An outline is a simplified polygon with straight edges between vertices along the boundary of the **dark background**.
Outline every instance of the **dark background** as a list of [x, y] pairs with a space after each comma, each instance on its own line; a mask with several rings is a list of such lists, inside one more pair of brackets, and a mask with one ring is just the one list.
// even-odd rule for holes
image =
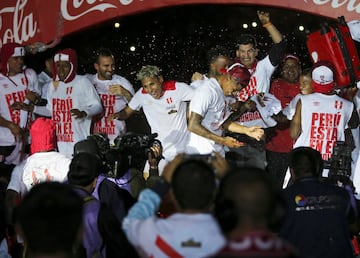
[[[135, 91], [141, 86], [139, 82], [135, 80], [137, 71], [144, 65], [156, 65], [162, 68], [165, 79], [189, 82], [194, 71], [205, 73], [208, 69], [206, 54], [210, 48], [219, 45], [227, 48], [235, 55], [236, 38], [243, 33], [249, 33], [257, 37], [260, 54], [260, 59], [267, 53], [272, 42], [265, 28], [261, 27], [257, 15], [257, 10], [270, 12], [270, 17], [272, 22], [284, 36], [288, 42], [287, 51], [300, 57], [303, 68], [310, 67], [311, 63], [306, 46], [306, 39], [308, 34], [319, 29], [321, 23], [334, 21], [327, 18], [287, 9], [260, 6], [240, 5], [224, 5], [188, 5], [165, 8], [118, 18], [63, 38], [59, 45], [53, 49], [27, 58], [27, 64], [39, 72], [41, 71], [45, 57], [60, 49], [69, 47], [75, 49], [78, 54], [79, 65], [78, 74], [95, 73], [93, 66], [96, 49], [100, 47], [107, 47], [113, 51], [116, 61], [116, 73], [125, 77], [133, 84]], [[148, 132], [148, 126], [141, 112], [128, 121], [128, 131]], [[253, 20], [259, 24], [256, 28], [250, 27]], [[120, 22], [120, 28], [114, 28], [114, 22]], [[249, 29], [242, 28], [243, 23], [249, 23]], [[299, 25], [304, 25], [305, 31], [299, 31], [298, 29]], [[130, 52], [130, 46], [136, 46], [136, 51]], [[274, 77], [278, 76], [278, 72], [274, 72]]]
[[[281, 31], [288, 41], [288, 52], [298, 55], [301, 59], [305, 68], [311, 64], [305, 44], [307, 34], [318, 29], [321, 23], [330, 19], [292, 10], [260, 6], [226, 5], [187, 5], [160, 9], [115, 19], [63, 38], [61, 42], [54, 50], [70, 47], [77, 50], [79, 58], [79, 74], [95, 72], [93, 68], [93, 59], [97, 48], [102, 47], [110, 48], [114, 52], [117, 66], [117, 73], [127, 78], [133, 83], [135, 88], [140, 88], [139, 83], [135, 81], [135, 74], [143, 65], [152, 64], [161, 67], [166, 78], [189, 82], [193, 71], [207, 72], [206, 52], [212, 47], [219, 45], [223, 46], [235, 53], [236, 38], [243, 33], [249, 33], [257, 36], [260, 52], [260, 58], [266, 54], [272, 42], [265, 28], [259, 26], [255, 28], [251, 27], [251, 22], [255, 21], [260, 24], [255, 11], [259, 10], [268, 11], [272, 22]], [[35, 58], [29, 57], [28, 64], [37, 70], [41, 70], [44, 56], [51, 54], [50, 50]], [[116, 20], [122, 25], [117, 30], [113, 25]], [[303, 25], [306, 30], [301, 32], [297, 29], [299, 25]], [[249, 23], [249, 29], [242, 28], [243, 23]], [[137, 50], [133, 52], [129, 50], [130, 46], [135, 46]]]

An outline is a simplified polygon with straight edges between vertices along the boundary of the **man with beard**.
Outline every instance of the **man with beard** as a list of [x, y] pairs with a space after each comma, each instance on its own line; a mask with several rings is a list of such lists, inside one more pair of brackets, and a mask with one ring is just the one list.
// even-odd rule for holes
[[108, 116], [124, 109], [134, 94], [134, 89], [130, 82], [125, 78], [114, 73], [115, 69], [115, 60], [113, 55], [109, 49], [101, 48], [96, 51], [96, 59], [93, 67], [96, 69], [97, 73], [91, 76], [90, 79], [94, 85], [101, 99], [104, 109], [101, 115], [94, 118], [94, 124], [93, 133], [105, 133], [108, 137], [112, 145], [116, 137], [125, 133], [126, 131], [126, 126], [125, 121], [117, 120], [107, 121]]

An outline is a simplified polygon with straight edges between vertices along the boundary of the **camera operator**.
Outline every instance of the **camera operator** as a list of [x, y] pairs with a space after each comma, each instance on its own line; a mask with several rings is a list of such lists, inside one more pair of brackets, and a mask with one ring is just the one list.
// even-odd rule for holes
[[353, 222], [353, 212], [349, 193], [344, 189], [327, 182], [322, 182], [318, 179], [322, 171], [322, 160], [320, 152], [308, 147], [297, 147], [290, 152], [290, 172], [295, 182], [282, 191], [287, 206], [285, 219], [280, 230], [280, 236], [286, 239], [294, 245], [300, 251], [300, 257], [325, 257], [329, 258], [354, 257], [351, 242], [349, 224]]
[[[105, 135], [99, 134], [91, 135], [85, 140], [79, 142], [75, 145], [74, 152], [76, 154], [84, 152], [91, 153], [99, 157], [102, 161], [102, 166], [99, 174], [97, 183], [94, 191], [92, 195], [111, 208], [117, 219], [121, 222], [128, 210], [135, 202], [139, 194], [147, 185], [142, 172], [137, 166], [139, 162], [135, 160], [143, 158], [135, 155], [141, 155], [146, 156], [151, 167], [148, 180], [152, 182], [159, 174], [158, 167], [159, 160], [162, 155], [162, 147], [160, 143], [152, 138], [152, 136], [127, 133], [114, 142], [117, 143], [116, 147], [110, 147], [109, 140]], [[146, 139], [141, 143], [145, 146], [135, 147], [131, 147], [133, 144], [138, 145], [138, 141]]]

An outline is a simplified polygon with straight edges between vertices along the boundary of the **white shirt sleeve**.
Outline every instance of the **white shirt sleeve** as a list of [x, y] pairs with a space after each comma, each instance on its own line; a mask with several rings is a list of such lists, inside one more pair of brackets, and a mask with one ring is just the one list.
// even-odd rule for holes
[[15, 166], [12, 172], [10, 181], [7, 188], [8, 190], [12, 190], [20, 194], [24, 194], [26, 191], [26, 187], [22, 179], [23, 175], [23, 171], [25, 163], [26, 160], [25, 160], [19, 164], [20, 165]]
[[142, 92], [143, 88], [140, 88], [135, 94], [129, 103], [128, 106], [133, 110], [139, 111], [142, 107], [143, 106], [142, 102], [143, 96], [142, 97], [143, 93]]

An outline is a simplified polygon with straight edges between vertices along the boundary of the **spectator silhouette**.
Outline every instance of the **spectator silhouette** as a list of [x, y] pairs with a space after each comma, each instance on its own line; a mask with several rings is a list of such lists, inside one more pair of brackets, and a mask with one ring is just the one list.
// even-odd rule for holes
[[296, 251], [291, 245], [272, 232], [271, 227], [281, 219], [283, 212], [283, 207], [277, 186], [270, 176], [265, 171], [258, 168], [234, 168], [225, 175], [220, 184], [215, 203], [215, 215], [228, 241], [226, 246], [220, 251], [216, 257], [242, 257], [247, 258], [254, 257], [258, 258], [285, 257], [296, 257]]
[[44, 182], [33, 187], [23, 200], [16, 210], [16, 221], [18, 224], [20, 236], [24, 239], [26, 248], [24, 257], [33, 258], [44, 257], [71, 258], [75, 257], [73, 251], [77, 247], [81, 240], [82, 226], [82, 199], [72, 190], [70, 186], [56, 182]]

